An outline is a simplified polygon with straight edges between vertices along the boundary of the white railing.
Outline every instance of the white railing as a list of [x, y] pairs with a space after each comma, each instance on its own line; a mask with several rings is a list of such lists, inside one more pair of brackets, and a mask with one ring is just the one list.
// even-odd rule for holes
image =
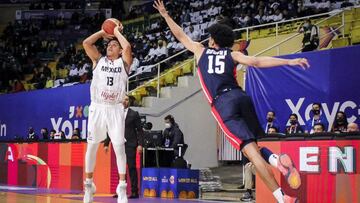
[[[249, 40], [250, 36], [250, 32], [251, 30], [274, 26], [275, 28], [275, 36], [277, 37], [279, 34], [279, 28], [281, 24], [290, 23], [307, 19], [309, 19], [325, 17], [325, 18], [315, 24], [318, 25], [333, 17], [337, 16], [341, 14], [342, 16], [342, 23], [340, 27], [330, 33], [326, 34], [331, 34], [337, 30], [342, 29], [342, 35], [344, 35], [345, 17], [345, 9], [342, 10], [337, 10], [326, 13], [318, 14], [299, 18], [270, 23], [253, 26], [244, 28], [234, 29], [234, 32], [246, 31], [246, 40]], [[160, 78], [168, 73], [161, 74], [160, 68], [161, 64], [165, 63], [178, 56], [188, 51], [185, 49], [157, 63], [147, 67], [142, 71], [147, 71], [151, 70], [156, 67], [157, 71], [157, 74], [155, 78], [151, 79], [140, 86], [130, 91], [132, 92], [144, 87], [153, 81], [157, 80], [157, 97], [160, 98]], [[254, 55], [257, 56], [275, 48], [277, 48], [278, 56], [280, 53], [280, 45], [281, 45], [298, 36], [302, 33], [297, 33], [265, 49]], [[195, 73], [196, 66], [195, 57], [188, 61], [188, 63], [194, 62], [193, 72]], [[128, 78], [129, 79], [127, 87], [129, 88], [129, 81], [142, 73], [138, 73]], [[171, 71], [173, 71], [186, 65], [185, 63], [180, 66]], [[204, 39], [201, 43], [208, 41], [208, 39]], [[245, 83], [245, 77], [244, 79], [244, 85]], [[129, 93], [129, 89], [128, 90]]]

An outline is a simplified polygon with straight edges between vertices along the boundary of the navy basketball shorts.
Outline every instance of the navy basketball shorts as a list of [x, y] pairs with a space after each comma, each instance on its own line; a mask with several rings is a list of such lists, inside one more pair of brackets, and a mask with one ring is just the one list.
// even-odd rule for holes
[[214, 116], [224, 132], [226, 136], [232, 145], [236, 148], [240, 150], [247, 144], [256, 141], [256, 137], [261, 136], [265, 134], [260, 124], [257, 116], [255, 110], [252, 100], [243, 90], [239, 88], [240, 89], [233, 89], [220, 95], [213, 103], [212, 112]]

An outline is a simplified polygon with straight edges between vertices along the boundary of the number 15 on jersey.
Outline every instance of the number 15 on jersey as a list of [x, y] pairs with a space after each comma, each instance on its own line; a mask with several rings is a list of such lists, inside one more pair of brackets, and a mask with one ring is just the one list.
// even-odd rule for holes
[[[217, 74], [223, 74], [225, 70], [225, 61], [224, 63], [225, 56], [223, 55], [219, 55], [213, 56], [215, 55], [209, 55], [208, 58], [208, 72], [209, 74], [213, 74], [215, 72]], [[215, 57], [215, 61], [214, 59]], [[215, 63], [215, 67], [214, 65]]]

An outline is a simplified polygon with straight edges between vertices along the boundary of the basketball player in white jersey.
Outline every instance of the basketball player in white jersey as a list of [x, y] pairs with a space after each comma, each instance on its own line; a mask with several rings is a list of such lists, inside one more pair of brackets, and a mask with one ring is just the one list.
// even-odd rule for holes
[[127, 203], [126, 187], [125, 176], [126, 170], [125, 139], [124, 135], [125, 125], [124, 108], [122, 102], [125, 97], [126, 89], [126, 84], [128, 77], [128, 72], [133, 60], [131, 46], [127, 40], [120, 32], [122, 29], [122, 25], [117, 25], [114, 30], [114, 34], [115, 38], [111, 39], [108, 43], [106, 51], [106, 56], [102, 56], [95, 46], [95, 42], [101, 38], [107, 38], [114, 37], [107, 34], [102, 30], [93, 34], [83, 41], [83, 46], [87, 54], [93, 63], [93, 77], [90, 89], [91, 93], [91, 104], [89, 108], [87, 147], [85, 158], [85, 171], [86, 179], [84, 183], [84, 203], [93, 202], [93, 195], [96, 189], [93, 179], [93, 174], [95, 166], [97, 150], [100, 142], [106, 139], [107, 132], [112, 142], [116, 157], [119, 176], [119, 183], [116, 190], [118, 197], [118, 203]]

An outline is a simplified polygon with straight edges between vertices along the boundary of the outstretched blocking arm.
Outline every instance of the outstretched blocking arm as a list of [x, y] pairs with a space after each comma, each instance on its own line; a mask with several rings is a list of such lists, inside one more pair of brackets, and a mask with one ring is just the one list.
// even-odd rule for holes
[[122, 35], [120, 31], [122, 30], [122, 24], [118, 25], [114, 28], [114, 34], [115, 36], [118, 40], [119, 41], [122, 48], [122, 58], [125, 64], [124, 63], [126, 71], [128, 73], [129, 73], [132, 62], [133, 61], [131, 44], [128, 42], [126, 38]]
[[238, 63], [259, 68], [270, 68], [270, 67], [286, 65], [293, 66], [300, 66], [304, 69], [309, 68], [310, 66], [307, 60], [308, 59], [303, 58], [289, 59], [284, 59], [272, 57], [261, 57], [247, 56], [243, 54], [240, 52], [232, 52], [232, 58]]
[[166, 9], [162, 0], [155, 0], [154, 3], [153, 7], [158, 10], [161, 15], [165, 20], [171, 31], [176, 38], [181, 43], [185, 46], [185, 48], [194, 53], [197, 58], [199, 59], [203, 51], [204, 47], [201, 43], [193, 41], [190, 37], [188, 37], [180, 26], [176, 24], [176, 23], [169, 15]]
[[83, 46], [87, 55], [91, 59], [93, 64], [93, 68], [95, 68], [97, 62], [101, 56], [100, 52], [98, 50], [95, 45], [96, 41], [101, 38], [106, 36], [105, 32], [102, 30], [99, 31], [93, 34], [87, 38], [83, 41]]

